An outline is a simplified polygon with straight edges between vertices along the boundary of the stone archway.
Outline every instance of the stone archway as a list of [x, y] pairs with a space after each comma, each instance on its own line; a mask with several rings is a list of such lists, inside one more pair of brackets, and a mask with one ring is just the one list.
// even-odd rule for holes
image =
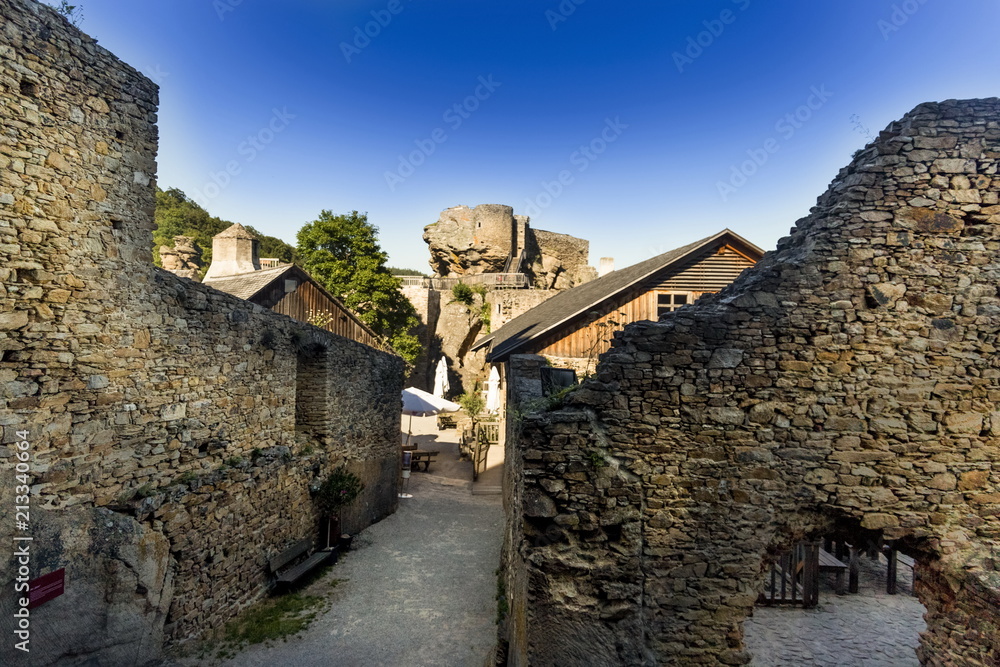
[[[512, 472], [511, 526], [504, 564], [511, 580], [541, 582], [524, 603], [511, 599], [512, 608], [524, 608], [523, 636], [510, 636], [511, 656], [542, 665], [545, 645], [588, 643], [628, 616], [638, 629], [604, 654], [628, 657], [619, 663], [745, 664], [740, 624], [754, 602], [764, 553], [786, 535], [813, 533], [832, 517], [853, 521], [861, 527], [920, 542], [927, 576], [920, 581], [929, 624], [920, 648], [924, 664], [1000, 661], [1000, 466], [1000, 354], [1000, 262], [1000, 99], [923, 104], [889, 127], [845, 169], [788, 238], [727, 289], [655, 322], [631, 324], [617, 339], [592, 379], [569, 397], [562, 409], [526, 419]], [[586, 606], [577, 597], [549, 597], [550, 568], [567, 562], [560, 545], [534, 545], [524, 538], [520, 499], [543, 504], [574, 539], [574, 588], [589, 591]], [[533, 621], [573, 607], [573, 625], [546, 626], [546, 637], [532, 635]], [[581, 525], [626, 526], [635, 543], [616, 545], [607, 533], [584, 535]], [[630, 611], [621, 609], [615, 586], [640, 587]], [[586, 463], [600, 458], [613, 471]], [[546, 601], [535, 616], [532, 599]]]

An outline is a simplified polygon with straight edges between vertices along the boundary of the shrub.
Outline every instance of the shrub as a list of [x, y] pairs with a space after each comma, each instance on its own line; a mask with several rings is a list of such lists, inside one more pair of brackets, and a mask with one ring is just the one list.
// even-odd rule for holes
[[485, 400], [478, 391], [471, 393], [464, 393], [458, 397], [457, 402], [461, 405], [467, 416], [475, 420], [480, 413], [485, 409]]
[[452, 287], [453, 302], [458, 302], [468, 306], [472, 306], [474, 302], [475, 292], [472, 287], [460, 282]]
[[332, 515], [342, 507], [347, 505], [354, 501], [365, 487], [359, 478], [353, 473], [347, 470], [346, 466], [342, 465], [333, 471], [329, 477], [321, 484], [317, 492], [317, 502], [321, 512]]

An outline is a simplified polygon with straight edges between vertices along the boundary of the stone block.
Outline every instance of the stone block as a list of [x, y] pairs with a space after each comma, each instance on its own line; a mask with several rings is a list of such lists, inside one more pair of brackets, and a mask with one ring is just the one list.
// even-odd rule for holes
[[984, 415], [980, 413], [971, 412], [967, 413], [953, 413], [945, 416], [945, 425], [949, 433], [970, 433], [977, 434], [983, 429]]
[[976, 161], [971, 159], [949, 158], [945, 159], [939, 159], [934, 161], [931, 170], [935, 173], [962, 174], [976, 174]]
[[983, 470], [976, 470], [963, 473], [959, 476], [958, 489], [961, 491], [969, 491], [983, 488], [987, 485], [989, 478], [989, 471]]
[[957, 488], [957, 478], [952, 473], [940, 473], [933, 476], [931, 480], [927, 482], [927, 487], [933, 489], [945, 491], [950, 491]]

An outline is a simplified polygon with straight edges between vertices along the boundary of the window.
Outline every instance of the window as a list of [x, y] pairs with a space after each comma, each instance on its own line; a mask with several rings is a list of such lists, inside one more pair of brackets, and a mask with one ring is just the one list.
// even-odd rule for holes
[[657, 293], [657, 318], [661, 317], [665, 314], [674, 311], [691, 302], [690, 293], [686, 292], [681, 293], [677, 292], [670, 292], [668, 293]]

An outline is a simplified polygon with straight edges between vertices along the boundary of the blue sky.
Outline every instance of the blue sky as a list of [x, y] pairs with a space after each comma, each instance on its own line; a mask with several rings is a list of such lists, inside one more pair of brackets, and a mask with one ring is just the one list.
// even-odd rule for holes
[[250, 0], [83, 0], [83, 29], [116, 55], [160, 84], [159, 186], [180, 188], [214, 214], [294, 243], [296, 230], [323, 210], [367, 212], [393, 265], [428, 270], [422, 229], [455, 204], [508, 203], [540, 228], [590, 239], [592, 265], [602, 256], [613, 256], [620, 268], [728, 227], [768, 250], [810, 208], [842, 166], [881, 129], [923, 101], [1000, 95], [1000, 52], [995, 48], [1000, 6], [995, 0], [842, 0], [835, 3], [735, 0], [612, 3], [598, 0], [506, 0], [499, 2], [444, 0], [287, 0], [281, 3]]

